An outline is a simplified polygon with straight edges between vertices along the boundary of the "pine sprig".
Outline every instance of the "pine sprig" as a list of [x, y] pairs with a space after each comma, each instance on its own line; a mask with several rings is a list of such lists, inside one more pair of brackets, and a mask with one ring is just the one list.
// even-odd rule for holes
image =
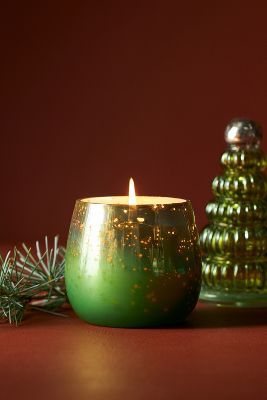
[[55, 314], [59, 314], [55, 311], [62, 306], [66, 301], [66, 295], [64, 279], [65, 255], [65, 249], [58, 246], [58, 238], [56, 235], [53, 246], [50, 250], [47, 237], [45, 237], [45, 247], [43, 252], [38, 241], [36, 243], [36, 250], [34, 255], [30, 248], [23, 244], [21, 251], [15, 248], [12, 255], [9, 251], [4, 260], [0, 255], [0, 319], [9, 321], [9, 323], [17, 325], [22, 321], [26, 309], [37, 309]]

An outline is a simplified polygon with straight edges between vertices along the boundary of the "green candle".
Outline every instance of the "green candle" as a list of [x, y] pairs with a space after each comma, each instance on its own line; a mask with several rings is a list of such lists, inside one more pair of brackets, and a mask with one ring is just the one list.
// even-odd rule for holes
[[79, 317], [90, 323], [116, 327], [144, 327], [174, 324], [185, 319], [195, 306], [199, 295], [201, 276], [201, 264], [197, 232], [192, 208], [189, 201], [173, 198], [136, 196], [134, 202], [126, 196], [93, 198], [77, 200], [72, 219], [67, 247], [65, 276], [68, 296], [73, 308]]

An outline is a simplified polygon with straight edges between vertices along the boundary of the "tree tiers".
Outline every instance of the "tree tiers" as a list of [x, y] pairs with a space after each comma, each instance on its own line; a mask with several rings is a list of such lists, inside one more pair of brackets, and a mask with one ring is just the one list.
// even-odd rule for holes
[[[267, 178], [264, 170], [267, 165], [267, 159], [260, 147], [260, 137], [255, 130], [255, 124], [246, 120], [233, 120], [226, 129], [226, 136], [228, 143], [228, 149], [222, 154], [221, 161], [224, 171], [213, 179], [212, 190], [215, 198], [207, 204], [206, 209], [208, 224], [200, 234], [200, 241], [202, 252], [202, 275], [203, 281], [200, 299], [216, 302], [220, 304], [246, 305], [257, 304], [257, 301], [267, 307]], [[256, 140], [249, 141], [250, 136]]]

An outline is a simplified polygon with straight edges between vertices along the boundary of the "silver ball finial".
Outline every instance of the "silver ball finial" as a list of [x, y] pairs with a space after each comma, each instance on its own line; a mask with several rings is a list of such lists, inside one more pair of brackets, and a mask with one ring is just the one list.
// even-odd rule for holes
[[245, 145], [257, 144], [261, 141], [262, 137], [262, 131], [259, 125], [255, 121], [246, 119], [235, 119], [230, 122], [226, 128], [225, 133], [225, 138], [226, 142], [230, 144]]

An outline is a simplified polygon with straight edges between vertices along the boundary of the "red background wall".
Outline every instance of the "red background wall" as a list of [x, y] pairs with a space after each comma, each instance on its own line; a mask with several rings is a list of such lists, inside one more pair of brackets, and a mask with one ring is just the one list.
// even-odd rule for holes
[[[192, 199], [199, 227], [205, 223], [204, 207], [211, 196], [211, 181], [220, 170], [219, 157], [225, 146], [223, 136], [225, 126], [232, 117], [246, 116], [258, 120], [267, 132], [266, 100], [267, 60], [266, 2], [217, 1], [67, 1], [29, 2], [14, 1], [2, 3], [0, 12], [1, 54], [0, 130], [1, 134], [0, 178], [1, 186], [0, 209], [0, 240], [14, 243], [24, 240], [29, 241], [58, 233], [65, 241], [75, 199], [88, 196], [126, 194], [130, 175], [135, 178], [138, 193], [177, 196]], [[263, 145], [266, 150], [266, 138]]]

